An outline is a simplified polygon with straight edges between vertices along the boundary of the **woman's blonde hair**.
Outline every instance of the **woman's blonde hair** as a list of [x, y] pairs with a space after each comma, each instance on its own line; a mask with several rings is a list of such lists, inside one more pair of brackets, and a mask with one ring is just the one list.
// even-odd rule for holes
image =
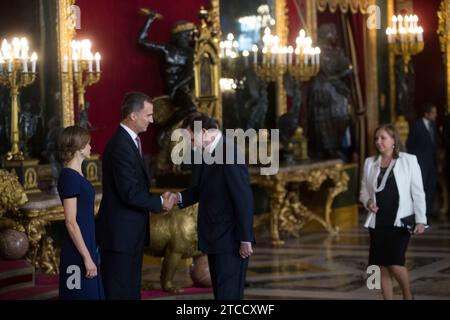
[[[394, 125], [390, 123], [386, 124], [383, 124], [376, 128], [374, 132], [374, 140], [378, 131], [383, 130], [394, 140], [394, 143], [393, 158], [396, 159], [399, 157], [399, 153], [403, 151], [404, 151], [403, 145], [401, 141], [400, 136]], [[380, 156], [380, 153], [376, 147], [377, 156], [376, 154], [375, 158], [379, 158], [377, 157]]]
[[68, 162], [74, 158], [75, 152], [84, 148], [90, 141], [91, 137], [89, 132], [87, 129], [74, 125], [76, 126], [70, 126], [65, 128], [61, 134], [59, 138], [59, 144], [58, 142], [59, 150], [59, 157], [62, 163]]

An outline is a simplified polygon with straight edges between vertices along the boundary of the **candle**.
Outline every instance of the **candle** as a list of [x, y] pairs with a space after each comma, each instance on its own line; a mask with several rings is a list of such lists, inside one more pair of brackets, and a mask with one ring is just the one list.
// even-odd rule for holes
[[272, 47], [271, 54], [271, 64], [274, 65], [275, 63], [275, 59], [277, 55], [277, 49], [275, 46], [273, 49]]
[[244, 58], [244, 64], [247, 69], [248, 66], [248, 60], [249, 52], [246, 50], [244, 50], [242, 54]]
[[309, 48], [305, 48], [303, 52], [304, 58], [304, 65], [308, 65], [308, 60]]
[[298, 47], [295, 49], [295, 58], [296, 56], [295, 63], [298, 65], [299, 64], [300, 50]]
[[288, 64], [291, 65], [292, 65], [293, 57], [293, 51], [294, 51], [292, 46], [289, 46], [288, 49]]
[[101, 71], [100, 68], [100, 64], [101, 56], [98, 52], [95, 54], [96, 66], [96, 72], [100, 72]]
[[316, 47], [315, 50], [316, 60], [316, 64], [319, 65], [320, 65], [320, 57], [321, 51], [319, 47]]
[[263, 56], [262, 63], [264, 64], [266, 63], [266, 59], [267, 49], [264, 47], [262, 51]]
[[4, 60], [1, 51], [0, 53], [0, 73], [4, 72], [3, 71]]
[[27, 59], [25, 58], [23, 59], [22, 60], [23, 68], [23, 72], [26, 73], [28, 72], [28, 66]]
[[256, 65], [257, 63], [257, 57], [258, 47], [255, 45], [252, 46], [253, 56], [253, 64]]
[[418, 28], [417, 37], [419, 42], [423, 42], [423, 28], [421, 27]]
[[32, 56], [31, 54], [31, 60], [30, 58], [32, 65], [32, 73], [35, 73], [36, 71], [36, 66], [37, 56], [36, 52], [33, 52]]
[[94, 58], [92, 54], [92, 53], [89, 52], [87, 59], [88, 59], [88, 72], [91, 73], [93, 72], [93, 58]]
[[72, 57], [73, 61], [73, 69], [76, 74], [78, 71], [78, 54], [75, 50]]
[[392, 17], [393, 27], [393, 29], [396, 30], [397, 28], [397, 18], [394, 14]]
[[19, 58], [20, 56], [20, 48], [21, 48], [20, 44], [20, 40], [16, 37], [14, 37], [12, 42], [13, 48], [13, 58]]
[[12, 63], [13, 59], [11, 55], [9, 58], [10, 58], [8, 61], [8, 72], [11, 73], [12, 71]]
[[63, 72], [66, 73], [68, 72], [68, 56], [66, 55], [64, 55], [63, 66]]

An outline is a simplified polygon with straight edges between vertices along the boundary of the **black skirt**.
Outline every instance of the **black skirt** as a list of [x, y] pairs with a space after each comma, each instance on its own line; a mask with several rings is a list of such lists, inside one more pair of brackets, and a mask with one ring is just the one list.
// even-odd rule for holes
[[388, 266], [394, 265], [403, 266], [405, 265], [405, 255], [410, 239], [410, 234], [406, 228], [390, 226], [388, 227], [376, 227], [375, 229], [369, 228], [370, 238], [369, 265]]

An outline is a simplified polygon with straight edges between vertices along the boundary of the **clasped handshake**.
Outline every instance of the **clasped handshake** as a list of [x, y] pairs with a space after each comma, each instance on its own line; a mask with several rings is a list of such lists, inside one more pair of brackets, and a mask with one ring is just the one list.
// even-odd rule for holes
[[168, 191], [162, 194], [163, 202], [162, 206], [164, 211], [168, 212], [169, 211], [173, 208], [173, 206], [177, 204], [181, 201], [180, 197], [178, 193], [175, 193], [169, 192]]

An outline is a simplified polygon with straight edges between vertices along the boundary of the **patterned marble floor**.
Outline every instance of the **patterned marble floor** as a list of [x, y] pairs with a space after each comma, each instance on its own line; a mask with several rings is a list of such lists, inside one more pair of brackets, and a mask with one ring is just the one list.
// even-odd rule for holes
[[[369, 290], [366, 285], [366, 272], [369, 244], [368, 231], [361, 227], [342, 231], [338, 236], [330, 236], [325, 232], [319, 231], [302, 233], [298, 239], [286, 239], [285, 245], [280, 248], [273, 248], [267, 238], [260, 238], [250, 261], [247, 277], [248, 286], [245, 291], [245, 298], [253, 300], [275, 299], [330, 299], [373, 300], [382, 299], [381, 290]], [[436, 222], [423, 235], [411, 237], [406, 264], [410, 274], [412, 290], [416, 300], [429, 299], [450, 300], [450, 224], [446, 222]], [[146, 264], [143, 271], [144, 286], [159, 288], [159, 266]], [[192, 286], [188, 266], [179, 266], [175, 280], [182, 287]], [[163, 297], [159, 299], [212, 299], [212, 294], [207, 292], [193, 295], [172, 295]], [[401, 299], [401, 292], [395, 282], [396, 299]]]

